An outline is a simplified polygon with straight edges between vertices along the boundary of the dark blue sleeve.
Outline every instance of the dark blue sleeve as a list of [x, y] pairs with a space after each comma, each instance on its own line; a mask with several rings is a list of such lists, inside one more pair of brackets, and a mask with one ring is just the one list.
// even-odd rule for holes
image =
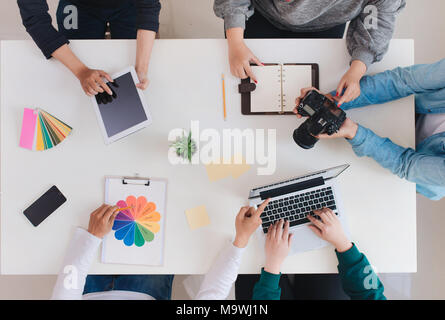
[[159, 0], [137, 0], [137, 29], [149, 30], [151, 31], [158, 32], [159, 26], [159, 17], [161, 6]]
[[51, 17], [48, 12], [49, 8], [47, 4], [46, 0], [17, 0], [23, 24], [29, 34], [40, 49], [47, 59], [51, 58], [53, 52], [63, 45], [69, 43], [69, 42], [64, 35], [56, 30], [53, 26]]

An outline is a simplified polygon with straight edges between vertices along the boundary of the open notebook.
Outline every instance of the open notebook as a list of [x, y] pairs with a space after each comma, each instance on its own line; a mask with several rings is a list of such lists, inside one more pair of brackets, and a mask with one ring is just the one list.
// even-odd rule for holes
[[[264, 66], [252, 66], [252, 70], [259, 82], [255, 85], [249, 79], [243, 80], [240, 86], [240, 92], [242, 95], [242, 108], [243, 114], [290, 114], [295, 106], [295, 100], [300, 94], [302, 88], [314, 86], [318, 88], [318, 65], [310, 64], [268, 64]], [[246, 95], [251, 95], [248, 99]]]

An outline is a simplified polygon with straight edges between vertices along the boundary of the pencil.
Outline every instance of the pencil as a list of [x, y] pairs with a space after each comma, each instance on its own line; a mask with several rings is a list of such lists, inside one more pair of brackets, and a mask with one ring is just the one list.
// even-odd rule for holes
[[134, 207], [132, 206], [129, 206], [121, 208], [115, 210], [115, 213], [125, 210], [131, 209]]
[[225, 85], [224, 74], [222, 74], [222, 82], [223, 98], [223, 106], [224, 116], [224, 120], [226, 120], [226, 115], [227, 117], [226, 111], [226, 107], [225, 90]]

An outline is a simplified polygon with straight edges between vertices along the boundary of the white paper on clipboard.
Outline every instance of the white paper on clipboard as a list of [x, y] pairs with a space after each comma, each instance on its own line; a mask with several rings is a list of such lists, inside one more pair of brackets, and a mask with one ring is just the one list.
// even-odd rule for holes
[[[131, 209], [120, 212], [116, 217], [112, 230], [104, 239], [102, 247], [102, 263], [108, 263], [142, 265], [157, 266], [163, 265], [163, 256], [165, 237], [166, 203], [167, 180], [163, 179], [155, 179], [115, 177], [105, 177], [105, 203], [111, 205], [117, 205], [121, 207], [131, 206]], [[140, 240], [142, 235], [144, 241]]]

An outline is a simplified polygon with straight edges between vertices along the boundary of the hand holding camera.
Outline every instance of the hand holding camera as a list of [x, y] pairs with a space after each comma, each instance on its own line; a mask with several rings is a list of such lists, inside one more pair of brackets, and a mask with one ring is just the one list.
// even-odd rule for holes
[[293, 136], [296, 143], [301, 147], [307, 149], [312, 148], [318, 139], [329, 138], [337, 138], [341, 137], [349, 139], [354, 138], [358, 128], [358, 125], [348, 118], [343, 110], [337, 107], [334, 102], [334, 98], [329, 94], [323, 95], [320, 91], [313, 87], [301, 89], [301, 94], [296, 100], [296, 106], [293, 111], [297, 116], [297, 118], [308, 117], [308, 119], [298, 128], [294, 132]]

